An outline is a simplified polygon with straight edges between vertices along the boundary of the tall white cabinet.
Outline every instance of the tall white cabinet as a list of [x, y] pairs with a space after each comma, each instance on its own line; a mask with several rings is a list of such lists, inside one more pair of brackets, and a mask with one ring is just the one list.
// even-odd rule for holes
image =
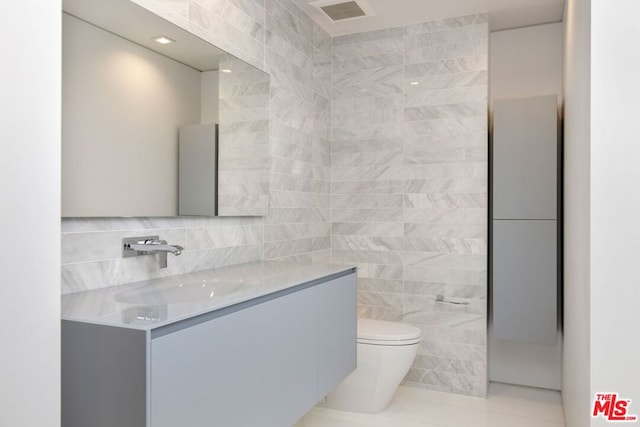
[[547, 345], [555, 345], [558, 336], [559, 234], [560, 227], [559, 178], [560, 153], [557, 96], [551, 96], [497, 100], [493, 104], [492, 207], [492, 293], [493, 331], [495, 339]]

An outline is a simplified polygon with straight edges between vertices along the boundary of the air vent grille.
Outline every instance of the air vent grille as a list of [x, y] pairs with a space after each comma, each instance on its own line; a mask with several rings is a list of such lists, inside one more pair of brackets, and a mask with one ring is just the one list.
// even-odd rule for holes
[[333, 21], [337, 21], [354, 18], [366, 16], [366, 14], [356, 1], [347, 2], [329, 5], [320, 7]]

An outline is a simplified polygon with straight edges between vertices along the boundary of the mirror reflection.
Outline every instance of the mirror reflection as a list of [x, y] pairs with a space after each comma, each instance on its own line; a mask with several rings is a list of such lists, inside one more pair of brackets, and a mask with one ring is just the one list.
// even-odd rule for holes
[[268, 210], [269, 76], [265, 73], [126, 0], [65, 0], [63, 18], [63, 174], [63, 217], [266, 215]]

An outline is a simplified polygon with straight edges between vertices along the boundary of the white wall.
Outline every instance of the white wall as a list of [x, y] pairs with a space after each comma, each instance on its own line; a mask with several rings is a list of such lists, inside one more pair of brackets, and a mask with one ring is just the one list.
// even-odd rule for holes
[[0, 50], [3, 64], [0, 68], [0, 139], [3, 148], [0, 157], [0, 273], [0, 343], [0, 425], [4, 427], [22, 427], [26, 426], [53, 427], [60, 425], [60, 346], [59, 342], [60, 242], [60, 7], [59, 1], [25, 0], [18, 2], [0, 2]]
[[492, 99], [538, 96], [549, 94], [562, 95], [563, 42], [563, 23], [554, 23], [494, 32], [490, 33], [490, 95]]
[[62, 188], [63, 192], [63, 216], [177, 216], [178, 128], [183, 125], [200, 123], [201, 95], [200, 72], [64, 13], [63, 18], [63, 113], [62, 131], [64, 136]]
[[[637, 18], [640, 14], [640, 3], [636, 0], [592, 0], [591, 7], [591, 254], [591, 394], [602, 392], [619, 392], [622, 398], [632, 399], [631, 413], [640, 416], [640, 295], [638, 269], [640, 258], [640, 199], [638, 187], [640, 180], [640, 126], [639, 113], [640, 85], [638, 81], [640, 74], [640, 28]], [[608, 425], [601, 417], [591, 425]]]
[[568, 427], [588, 426], [590, 418], [590, 393], [589, 389], [590, 375], [589, 337], [590, 317], [590, 127], [590, 0], [568, 0], [565, 15], [565, 60], [564, 83], [565, 90], [564, 113], [564, 143], [565, 147], [564, 176], [564, 207], [565, 211], [564, 234], [564, 346], [562, 386], [565, 415]]
[[595, 393], [616, 392], [626, 399], [631, 399], [630, 414], [640, 415], [640, 384], [637, 373], [640, 356], [640, 342], [637, 337], [640, 329], [640, 296], [637, 276], [640, 205], [636, 190], [640, 175], [638, 166], [640, 123], [637, 118], [640, 89], [636, 81], [640, 71], [640, 58], [632, 53], [640, 37], [640, 31], [635, 18], [640, 11], [640, 4], [630, 0], [569, 0], [566, 9], [565, 122], [565, 210], [566, 216], [565, 239], [565, 353], [563, 367], [563, 395], [567, 427], [610, 425], [603, 418], [591, 419], [590, 410]]
[[[490, 99], [513, 98], [557, 94], [560, 102], [562, 95], [563, 45], [563, 24], [555, 23], [494, 32], [490, 36]], [[489, 380], [556, 389], [561, 389], [562, 335], [559, 331], [557, 345], [543, 345], [496, 340], [490, 325], [489, 336]]]

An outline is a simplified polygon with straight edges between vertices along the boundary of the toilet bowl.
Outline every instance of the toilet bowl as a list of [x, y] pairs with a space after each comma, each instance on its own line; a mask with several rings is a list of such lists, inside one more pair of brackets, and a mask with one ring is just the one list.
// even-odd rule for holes
[[421, 339], [421, 330], [415, 327], [404, 323], [362, 319], [358, 319], [357, 338], [357, 369], [338, 385], [327, 397], [326, 406], [330, 408], [354, 412], [362, 412], [369, 413], [382, 411], [389, 403], [393, 395], [410, 368], [415, 358]]

